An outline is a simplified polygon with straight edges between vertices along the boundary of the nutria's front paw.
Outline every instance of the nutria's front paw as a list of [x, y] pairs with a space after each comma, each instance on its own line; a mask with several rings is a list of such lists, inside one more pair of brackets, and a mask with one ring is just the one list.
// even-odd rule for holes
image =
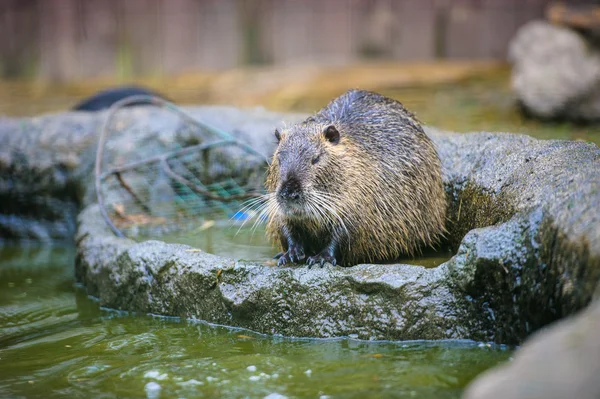
[[307, 262], [309, 268], [316, 264], [319, 264], [321, 268], [322, 267], [323, 267], [325, 263], [329, 263], [333, 265], [334, 267], [336, 264], [336, 258], [328, 253], [319, 253], [319, 254], [312, 256], [308, 257]]
[[295, 244], [290, 246], [288, 250], [280, 256], [277, 265], [282, 266], [288, 263], [293, 263], [298, 262], [304, 259], [305, 257], [304, 249], [299, 244]]

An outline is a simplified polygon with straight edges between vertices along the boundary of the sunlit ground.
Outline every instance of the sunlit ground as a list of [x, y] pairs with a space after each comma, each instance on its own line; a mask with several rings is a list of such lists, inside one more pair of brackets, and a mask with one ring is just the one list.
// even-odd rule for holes
[[476, 131], [494, 131], [522, 133], [545, 139], [578, 139], [600, 143], [600, 126], [542, 122], [525, 118], [518, 112], [510, 85], [510, 67], [503, 64], [491, 63], [456, 62], [452, 63], [401, 64], [387, 63], [375, 63], [341, 67], [318, 68], [313, 66], [298, 66], [286, 68], [249, 68], [216, 73], [191, 73], [168, 79], [159, 78], [131, 79], [116, 81], [110, 79], [60, 84], [49, 84], [41, 82], [0, 81], [0, 114], [15, 116], [31, 115], [66, 110], [83, 98], [103, 88], [120, 84], [134, 83], [148, 86], [162, 93], [179, 104], [225, 104], [245, 107], [259, 106], [278, 111], [314, 112], [350, 87], [374, 90], [399, 100], [425, 123], [443, 129], [461, 132]]

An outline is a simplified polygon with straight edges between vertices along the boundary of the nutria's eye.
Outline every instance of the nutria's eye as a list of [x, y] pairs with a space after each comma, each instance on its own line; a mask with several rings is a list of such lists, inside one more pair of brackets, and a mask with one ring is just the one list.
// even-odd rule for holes
[[281, 135], [278, 129], [277, 130], [276, 128], [274, 133], [277, 140], [279, 143], [281, 140]]
[[336, 144], [338, 143], [340, 138], [340, 134], [338, 130], [333, 125], [327, 126], [324, 131], [324, 135], [327, 140], [331, 143]]
[[320, 154], [316, 156], [312, 159], [311, 163], [313, 164], [313, 165], [319, 162], [320, 158]]

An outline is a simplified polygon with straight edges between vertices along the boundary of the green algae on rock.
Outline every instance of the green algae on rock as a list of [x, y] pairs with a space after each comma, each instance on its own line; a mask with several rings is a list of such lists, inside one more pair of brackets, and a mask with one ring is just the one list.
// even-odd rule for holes
[[[71, 169], [73, 182], [79, 188], [74, 203], [84, 208], [78, 219], [76, 276], [90, 294], [98, 297], [102, 306], [119, 309], [193, 318], [248, 328], [264, 333], [308, 337], [356, 336], [367, 339], [426, 339], [467, 338], [517, 344], [540, 327], [584, 308], [591, 300], [600, 278], [600, 151], [595, 145], [569, 141], [540, 141], [526, 136], [498, 133], [451, 134], [430, 128], [426, 131], [436, 143], [443, 164], [446, 192], [450, 199], [448, 243], [458, 251], [451, 260], [435, 268], [406, 265], [360, 265], [349, 268], [307, 269], [303, 267], [275, 268], [260, 263], [246, 262], [194, 251], [192, 247], [153, 241], [140, 243], [115, 237], [105, 225], [95, 205], [89, 163], [81, 162]], [[239, 110], [223, 107], [190, 108], [193, 114], [234, 133], [236, 137], [261, 149], [266, 156], [273, 150], [269, 132], [284, 118], [293, 123], [303, 116]], [[132, 108], [119, 114], [124, 121], [134, 118], [142, 125], [139, 129], [154, 132], [168, 127], [170, 122], [163, 112]], [[70, 129], [69, 114], [46, 117], [46, 123], [56, 129]], [[81, 115], [82, 122], [94, 127], [101, 115]], [[34, 135], [46, 135], [43, 125]], [[171, 140], [185, 140], [172, 135]]]

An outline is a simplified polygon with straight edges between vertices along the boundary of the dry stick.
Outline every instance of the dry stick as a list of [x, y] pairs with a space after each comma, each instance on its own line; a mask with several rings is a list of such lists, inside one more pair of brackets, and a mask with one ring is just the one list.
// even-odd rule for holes
[[126, 183], [121, 173], [122, 172], [116, 172], [114, 173], [118, 181], [123, 188], [133, 197], [135, 201], [144, 211], [145, 212], [149, 214], [153, 214], [151, 210], [145, 203], [142, 199], [138, 197], [131, 187]]

